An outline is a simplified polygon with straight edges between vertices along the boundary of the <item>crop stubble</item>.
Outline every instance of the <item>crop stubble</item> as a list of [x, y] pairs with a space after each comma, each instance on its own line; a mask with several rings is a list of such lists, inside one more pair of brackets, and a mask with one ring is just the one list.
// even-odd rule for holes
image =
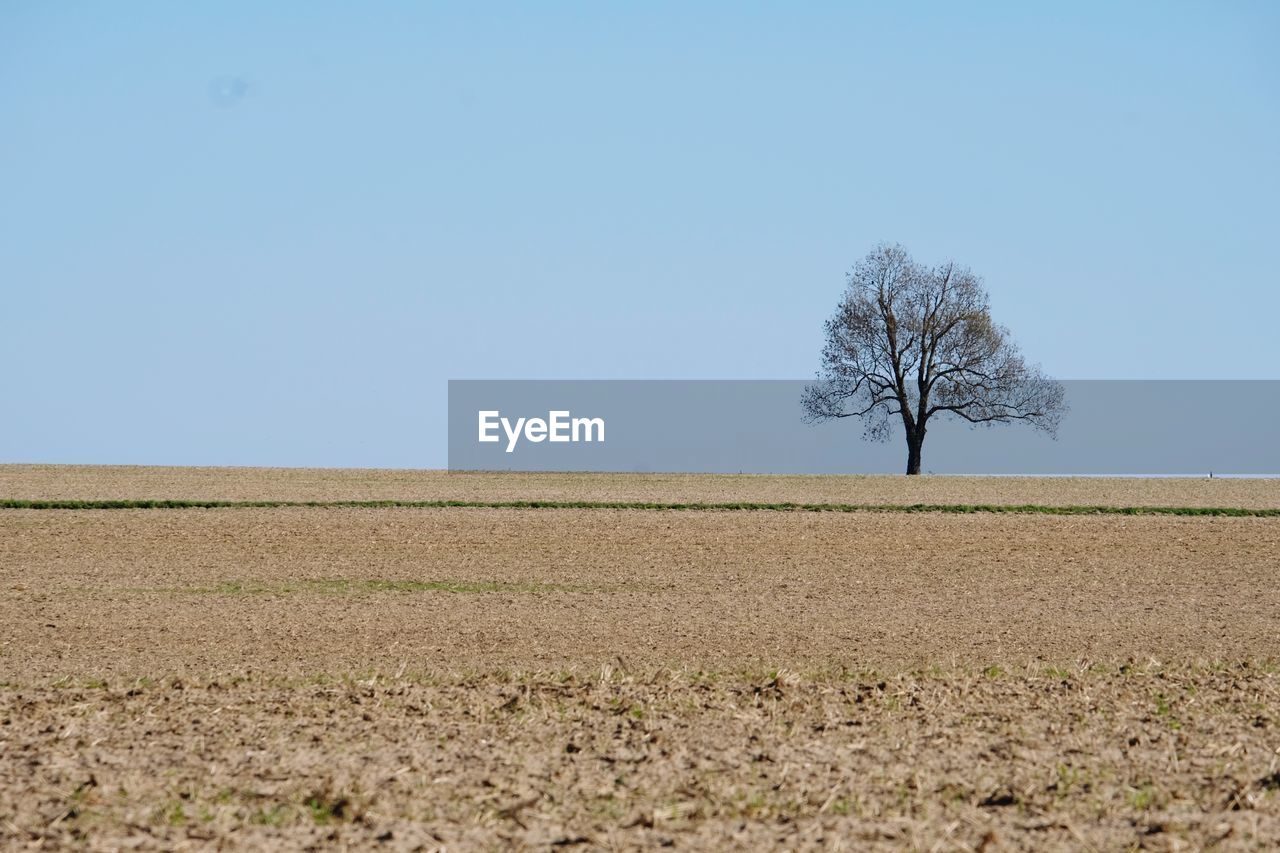
[[[383, 844], [389, 847], [737, 845], [965, 848], [1266, 846], [1280, 839], [1277, 648], [1280, 523], [1276, 519], [650, 512], [629, 510], [396, 509], [237, 509], [231, 510], [0, 511], [0, 804], [0, 843], [100, 846]], [[110, 494], [90, 493], [66, 471], [22, 497], [188, 497], [117, 479]], [[676, 496], [622, 479], [594, 498], [722, 499], [742, 482], [696, 483]], [[370, 492], [264, 493], [223, 471], [221, 498], [370, 498]], [[761, 499], [790, 499], [775, 482]], [[490, 490], [489, 498], [549, 497]], [[1253, 506], [1277, 505], [1264, 488]]]

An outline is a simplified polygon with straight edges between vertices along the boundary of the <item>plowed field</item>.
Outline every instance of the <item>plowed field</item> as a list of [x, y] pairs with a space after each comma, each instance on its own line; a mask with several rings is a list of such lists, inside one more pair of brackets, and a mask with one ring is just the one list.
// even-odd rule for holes
[[[0, 511], [0, 847], [383, 846], [389, 849], [528, 847], [808, 847], [954, 849], [1270, 848], [1280, 837], [1280, 518], [654, 511], [629, 509], [283, 508]], [[296, 500], [573, 500], [1108, 504], [1118, 506], [1280, 507], [1280, 485], [1270, 481], [658, 477], [0, 466], [0, 498]]]

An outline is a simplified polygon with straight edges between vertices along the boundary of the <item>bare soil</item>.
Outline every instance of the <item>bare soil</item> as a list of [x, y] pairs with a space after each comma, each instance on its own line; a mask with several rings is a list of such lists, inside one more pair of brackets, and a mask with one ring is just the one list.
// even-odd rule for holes
[[[632, 510], [285, 509], [0, 511], [0, 847], [182, 847], [456, 849], [595, 847], [929, 849], [1271, 849], [1280, 840], [1280, 518], [1247, 518], [654, 512]], [[369, 472], [362, 494], [338, 472], [315, 472], [310, 486], [255, 469], [239, 482], [226, 468], [209, 475], [222, 493], [174, 492], [184, 475], [157, 482], [116, 470], [110, 483], [92, 478], [106, 469], [53, 469], [43, 482], [31, 466], [0, 467], [0, 497], [297, 499], [472, 498], [443, 488], [455, 474], [405, 475], [440, 492], [411, 494]], [[476, 475], [494, 499], [527, 498], [528, 480]], [[985, 480], [921, 480], [970, 490], [967, 499], [924, 495], [921, 502], [980, 502]], [[600, 477], [601, 500], [654, 484]], [[727, 488], [788, 483], [806, 478], [726, 478]], [[594, 499], [576, 474], [564, 499]], [[866, 478], [869, 488], [902, 489], [900, 478]], [[633, 492], [637, 500], [723, 499]], [[722, 488], [692, 478], [689, 489]]]
[[565, 848], [1037, 850], [1194, 849], [1266, 849], [1280, 837], [1278, 677], [1253, 667], [1168, 669], [1040, 674], [849, 676], [811, 680], [789, 676], [713, 680], [686, 673], [486, 676], [419, 682], [408, 679], [282, 684], [233, 680], [0, 690], [0, 839], [6, 846], [173, 849], [186, 847], [446, 849]]
[[826, 476], [468, 472], [429, 470], [214, 468], [98, 466], [0, 465], [0, 497], [15, 499], [145, 499], [325, 501], [336, 500], [525, 500], [674, 502], [782, 502], [870, 504], [1010, 504], [1280, 508], [1280, 479], [1138, 478], [899, 476]]
[[6, 511], [0, 514], [0, 624], [0, 680], [45, 682], [59, 678], [251, 671], [289, 676], [371, 669], [416, 671], [596, 667], [604, 663], [722, 669], [742, 666], [959, 667], [1087, 660], [1211, 661], [1269, 657], [1280, 652], [1280, 585], [1275, 584], [1280, 521], [1265, 518], [980, 516], [876, 514], [707, 513], [618, 510], [372, 509], [225, 509], [187, 510]]

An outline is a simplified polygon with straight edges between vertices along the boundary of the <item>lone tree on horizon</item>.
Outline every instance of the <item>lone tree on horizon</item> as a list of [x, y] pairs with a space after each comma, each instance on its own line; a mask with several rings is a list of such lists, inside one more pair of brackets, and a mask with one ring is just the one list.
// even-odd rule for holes
[[901, 418], [908, 448], [907, 475], [919, 475], [926, 430], [933, 416], [950, 415], [978, 425], [1025, 421], [1053, 436], [1066, 409], [1062, 386], [1025, 362], [1007, 329], [993, 322], [980, 277], [951, 261], [930, 269], [916, 263], [899, 244], [880, 244], [848, 274], [848, 287], [832, 318], [825, 323], [826, 338], [818, 381], [806, 388], [802, 400], [806, 421], [817, 422], [849, 417], [863, 418], [868, 439], [886, 441], [894, 421]]

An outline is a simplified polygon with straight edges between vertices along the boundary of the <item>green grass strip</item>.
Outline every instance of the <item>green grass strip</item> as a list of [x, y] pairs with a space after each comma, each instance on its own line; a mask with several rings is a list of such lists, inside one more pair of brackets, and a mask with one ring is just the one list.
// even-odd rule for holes
[[565, 501], [547, 500], [499, 501], [431, 500], [303, 501], [141, 500], [54, 500], [0, 499], [0, 509], [59, 510], [201, 509], [296, 508], [458, 508], [698, 511], [720, 512], [735, 511], [920, 513], [972, 514], [977, 513], [1065, 515], [1129, 515], [1252, 517], [1280, 517], [1280, 508], [1189, 507], [1077, 505], [1055, 506], [1027, 504], [889, 504], [718, 502]]
[[334, 595], [348, 595], [382, 593], [444, 592], [449, 593], [523, 593], [608, 591], [600, 587], [533, 582], [376, 580], [364, 579], [321, 579], [291, 581], [276, 583], [227, 581], [211, 586], [181, 587], [153, 587], [127, 588], [126, 592], [238, 596], [269, 595], [284, 595], [307, 592]]

